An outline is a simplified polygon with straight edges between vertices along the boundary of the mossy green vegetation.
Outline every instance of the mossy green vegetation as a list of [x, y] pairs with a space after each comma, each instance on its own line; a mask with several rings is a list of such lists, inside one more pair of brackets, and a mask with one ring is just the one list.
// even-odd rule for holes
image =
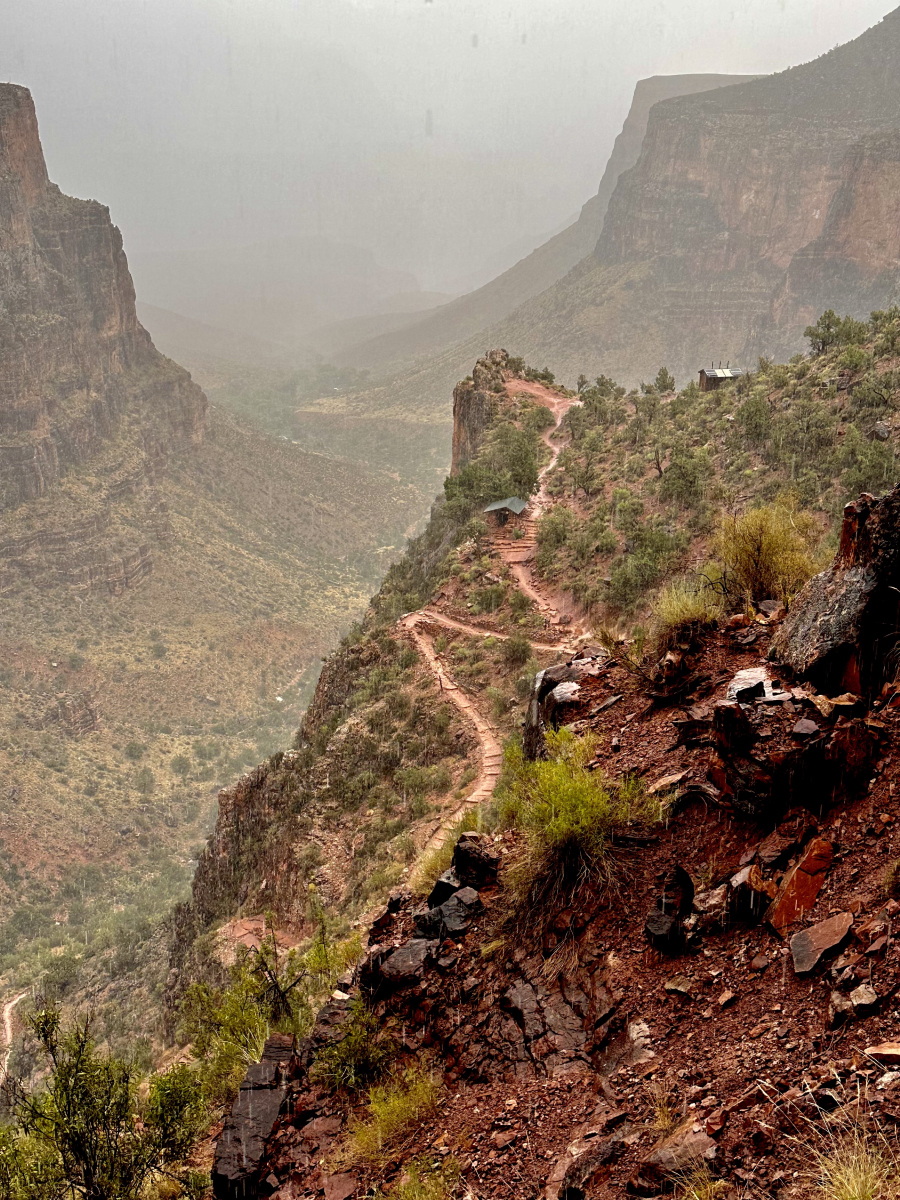
[[588, 890], [602, 893], [615, 879], [614, 837], [618, 833], [646, 830], [662, 818], [666, 797], [651, 797], [639, 778], [609, 779], [600, 771], [587, 769], [596, 754], [596, 741], [590, 736], [579, 738], [566, 729], [547, 732], [547, 759], [527, 762], [518, 743], [510, 742], [505, 753], [504, 772], [495, 797], [499, 826], [520, 831], [521, 837], [516, 859], [508, 870], [505, 881], [518, 922], [540, 930]]
[[430, 1073], [421, 1065], [400, 1070], [383, 1083], [376, 1085], [369, 1089], [365, 1114], [351, 1119], [346, 1140], [339, 1154], [340, 1165], [350, 1166], [359, 1164], [374, 1167], [382, 1166], [398, 1146], [437, 1106], [440, 1090]]
[[[807, 331], [813, 352], [779, 365], [763, 359], [739, 380], [704, 394], [693, 381], [675, 394], [668, 371], [661, 371], [655, 382], [629, 392], [606, 376], [581, 383], [579, 404], [571, 407], [562, 424], [570, 439], [551, 476], [548, 491], [561, 502], [540, 520], [537, 565], [548, 580], [566, 588], [588, 609], [631, 617], [667, 577], [696, 570], [696, 548], [703, 544], [730, 559], [728, 586], [755, 599], [788, 599], [819, 564], [819, 554], [845, 503], [863, 491], [881, 494], [900, 480], [893, 423], [900, 404], [900, 308], [873, 313], [868, 321], [826, 313]], [[749, 540], [771, 544], [772, 556], [788, 560], [780, 571], [755, 569], [737, 543]], [[748, 515], [758, 508], [767, 514], [758, 518]]]

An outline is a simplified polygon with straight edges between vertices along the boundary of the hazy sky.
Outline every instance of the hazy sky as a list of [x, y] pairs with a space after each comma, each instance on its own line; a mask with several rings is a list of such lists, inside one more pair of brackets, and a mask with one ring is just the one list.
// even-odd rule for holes
[[34, 93], [51, 175], [65, 190], [107, 202], [132, 252], [312, 233], [373, 248], [385, 265], [415, 272], [424, 287], [446, 287], [473, 272], [494, 252], [560, 226], [596, 188], [637, 79], [662, 72], [772, 72], [814, 57], [882, 19], [888, 0], [353, 0], [1, 0], [0, 77], [27, 85]]

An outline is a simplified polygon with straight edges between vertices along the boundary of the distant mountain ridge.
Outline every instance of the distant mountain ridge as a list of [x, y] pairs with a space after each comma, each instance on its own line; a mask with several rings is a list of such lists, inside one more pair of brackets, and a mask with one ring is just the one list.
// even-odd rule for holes
[[577, 220], [491, 282], [435, 310], [413, 325], [363, 342], [339, 355], [340, 362], [359, 367], [377, 367], [444, 349], [503, 319], [521, 304], [553, 285], [594, 249], [601, 234], [607, 207], [620, 175], [637, 162], [652, 106], [661, 100], [725, 87], [758, 78], [752, 75], [699, 74], [649, 77], [637, 83], [628, 116], [616, 140], [597, 192], [583, 207]]

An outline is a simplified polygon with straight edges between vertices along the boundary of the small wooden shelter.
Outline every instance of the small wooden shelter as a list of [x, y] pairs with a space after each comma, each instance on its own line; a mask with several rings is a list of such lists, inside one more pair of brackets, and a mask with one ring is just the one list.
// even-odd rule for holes
[[491, 503], [483, 510], [485, 514], [495, 513], [498, 524], [503, 525], [508, 521], [510, 514], [520, 515], [527, 506], [527, 501], [517, 497], [510, 497]]
[[723, 369], [721, 365], [717, 368], [713, 367], [701, 369], [699, 373], [699, 385], [701, 392], [707, 392], [717, 389], [723, 382], [739, 378], [744, 374], [743, 369], [727, 366]]

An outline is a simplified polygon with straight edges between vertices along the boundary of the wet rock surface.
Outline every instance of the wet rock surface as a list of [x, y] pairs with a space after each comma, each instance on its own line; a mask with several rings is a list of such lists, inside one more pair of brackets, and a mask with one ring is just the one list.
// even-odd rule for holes
[[257, 1194], [255, 1189], [259, 1162], [291, 1085], [298, 1072], [293, 1037], [277, 1034], [267, 1039], [261, 1061], [249, 1068], [217, 1143], [212, 1176], [214, 1194], [217, 1200], [248, 1200]]
[[884, 680], [887, 649], [884, 639], [887, 630], [897, 628], [900, 611], [900, 541], [896, 535], [900, 522], [900, 486], [878, 500], [866, 493], [845, 508], [839, 549], [830, 568], [813, 578], [802, 590], [775, 641], [773, 651], [779, 659], [832, 696], [842, 691], [876, 693]]

